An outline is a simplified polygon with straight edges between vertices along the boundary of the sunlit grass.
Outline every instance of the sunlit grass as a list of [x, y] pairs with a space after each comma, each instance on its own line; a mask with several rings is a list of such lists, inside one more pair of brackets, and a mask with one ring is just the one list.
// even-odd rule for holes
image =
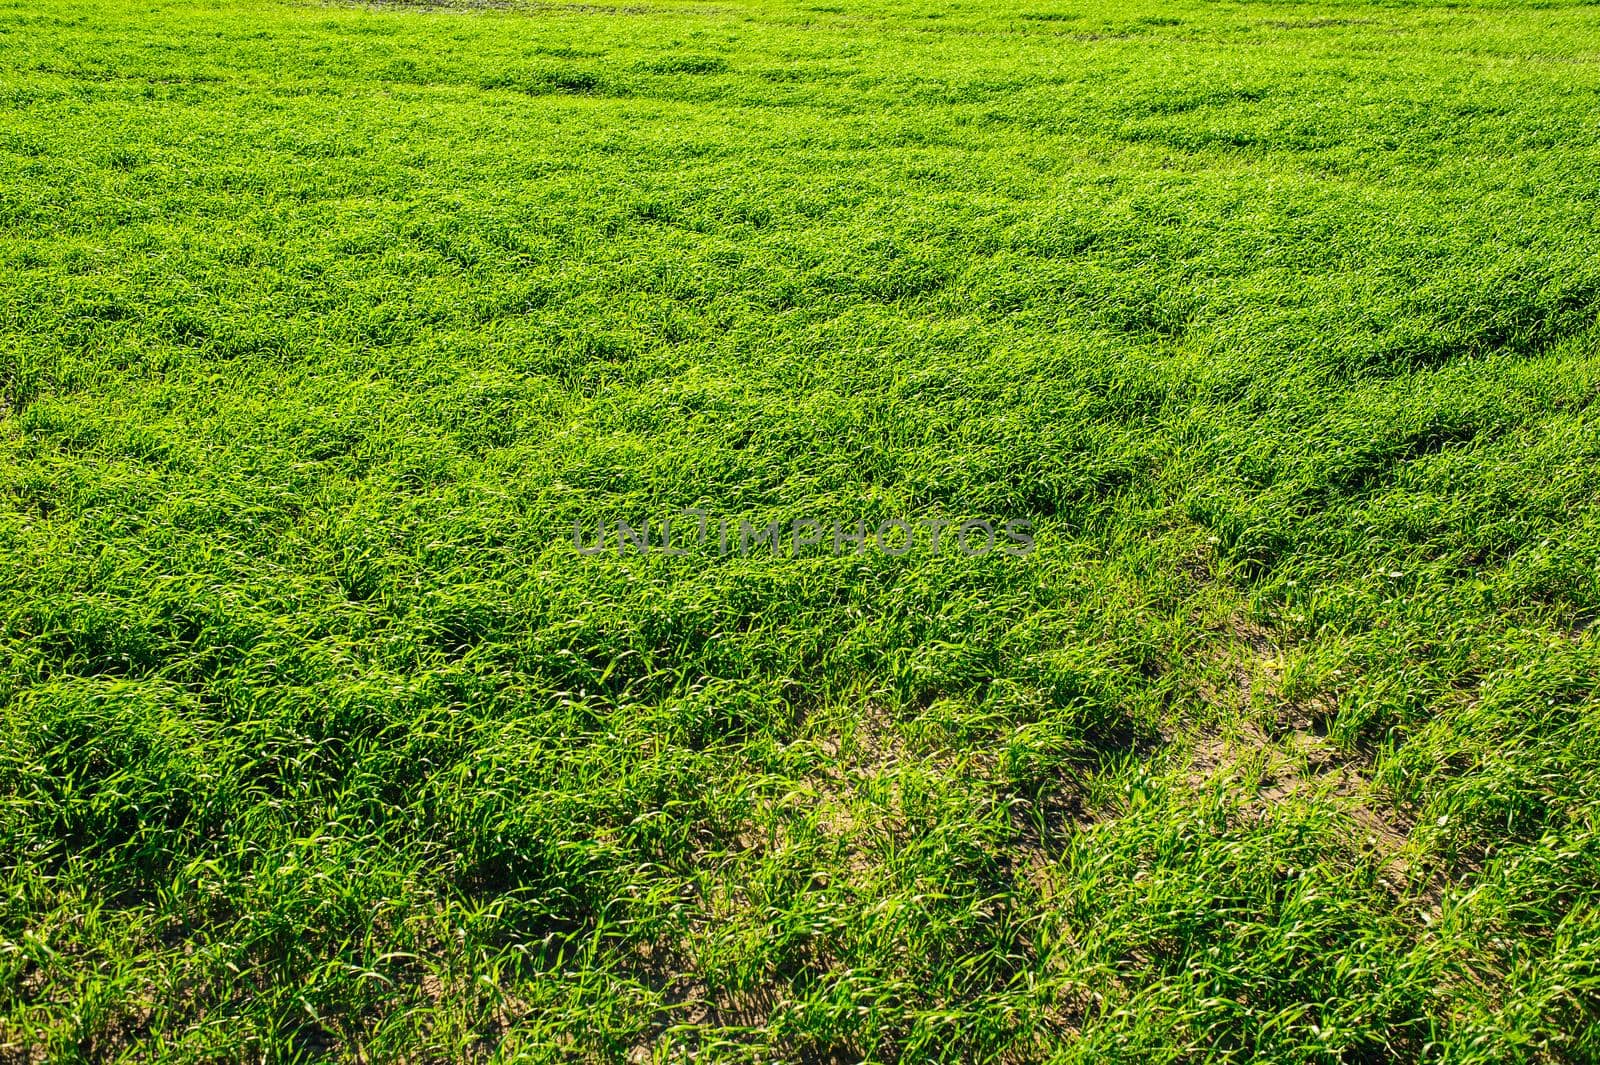
[[[1600, 29], [1591, 6], [879, 1], [804, 5], [754, 0], [437, 7], [40, 0], [0, 10], [0, 1060], [455, 1060], [1586, 1061], [1600, 1059], [1600, 373]], [[1037, 532], [1033, 554], [577, 553], [572, 528], [652, 519], [689, 506], [733, 521], [1023, 519]]]

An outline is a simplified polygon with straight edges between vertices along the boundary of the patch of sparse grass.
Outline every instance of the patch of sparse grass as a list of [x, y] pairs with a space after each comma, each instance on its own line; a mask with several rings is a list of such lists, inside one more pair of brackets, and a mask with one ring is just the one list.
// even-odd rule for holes
[[[0, 5], [0, 1060], [158, 1060], [1593, 1061], [1600, 1057], [1600, 376], [1597, 371], [1600, 30], [1584, 4], [1005, 3], [293, 4], [41, 0]], [[1032, 555], [578, 554], [571, 531], [695, 507], [733, 519], [985, 517], [1033, 522]]]

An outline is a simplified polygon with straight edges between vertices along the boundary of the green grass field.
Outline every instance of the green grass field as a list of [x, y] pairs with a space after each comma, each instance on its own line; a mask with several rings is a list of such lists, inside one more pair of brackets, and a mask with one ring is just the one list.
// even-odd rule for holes
[[[1600, 102], [1600, 6], [1567, 4], [1034, 0], [670, 0], [423, 7], [230, 0], [4, 0], [0, 5], [0, 1061], [1600, 1062]], [[709, 514], [711, 536], [677, 551], [589, 550], [597, 530], [686, 512]], [[934, 551], [929, 522], [1031, 522], [1034, 551]], [[809, 520], [911, 525], [906, 551], [810, 544]], [[721, 521], [782, 535], [722, 552]]]

